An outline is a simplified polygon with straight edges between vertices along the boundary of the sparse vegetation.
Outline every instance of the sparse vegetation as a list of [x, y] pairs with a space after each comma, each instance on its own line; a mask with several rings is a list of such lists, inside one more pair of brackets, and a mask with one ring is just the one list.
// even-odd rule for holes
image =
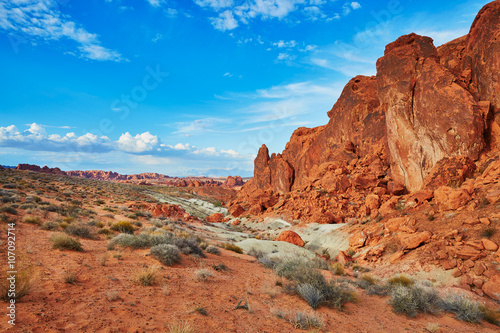
[[76, 272], [68, 272], [64, 274], [64, 282], [70, 284], [75, 284], [77, 281], [77, 276]]
[[220, 251], [218, 247], [211, 245], [210, 245], [206, 247], [205, 251], [208, 253], [216, 255], [220, 255]]
[[405, 287], [409, 287], [415, 284], [414, 280], [402, 274], [401, 275], [395, 276], [388, 280], [389, 284], [393, 285], [399, 285]]
[[93, 239], [94, 235], [89, 227], [85, 225], [81, 224], [72, 224], [65, 228], [64, 232], [71, 235], [89, 239]]
[[402, 284], [395, 284], [392, 289], [389, 302], [392, 307], [394, 312], [404, 314], [414, 318], [419, 313], [436, 313], [439, 311], [440, 303], [440, 298], [436, 290], [429, 287], [427, 287], [412, 285], [406, 286]]
[[194, 331], [192, 327], [189, 323], [185, 322], [176, 322], [178, 323], [173, 323], [168, 326], [168, 333], [194, 333]]
[[11, 280], [6, 279], [9, 277], [4, 275], [5, 271], [1, 273], [3, 273], [0, 280], [0, 297], [3, 301], [7, 302], [13, 299], [17, 301], [29, 294], [36, 289], [39, 285], [39, 280], [37, 272], [35, 272], [33, 268], [29, 267], [30, 268], [25, 268], [19, 269], [16, 275], [15, 284], [15, 296], [10, 291], [10, 286]]
[[111, 226], [111, 230], [113, 230], [122, 233], [133, 234], [135, 230], [135, 228], [130, 221], [120, 221], [115, 223]]
[[297, 329], [307, 330], [315, 328], [320, 328], [323, 326], [323, 322], [321, 318], [318, 316], [314, 314], [310, 314], [301, 312], [297, 312], [294, 316], [290, 318], [290, 323]]
[[485, 228], [482, 232], [482, 237], [490, 239], [488, 238], [490, 238], [496, 233], [496, 229], [495, 228], [490, 226], [490, 227]]
[[205, 283], [207, 279], [213, 276], [212, 272], [210, 270], [206, 269], [200, 269], [195, 271], [195, 275], [200, 282], [201, 280], [204, 284]]
[[40, 217], [36, 216], [25, 216], [23, 220], [23, 222], [33, 224], [40, 225], [41, 223]]
[[238, 246], [234, 244], [228, 243], [226, 243], [223, 245], [224, 249], [228, 250], [241, 254], [243, 253], [243, 250]]
[[442, 303], [442, 307], [445, 311], [450, 312], [455, 314], [457, 319], [468, 322], [473, 323], [480, 322], [484, 318], [484, 314], [479, 303], [473, 300], [469, 296], [462, 294], [450, 294], [446, 297]]
[[55, 249], [64, 250], [83, 251], [83, 249], [82, 245], [79, 241], [72, 238], [67, 235], [59, 233], [52, 236], [51, 236], [50, 240], [53, 244], [53, 248]]
[[159, 244], [161, 245], [156, 245], [151, 248], [150, 252], [153, 257], [162, 263], [168, 266], [171, 266], [175, 264], [180, 262], [181, 258], [180, 252], [177, 246], [169, 244]]
[[158, 280], [159, 276], [158, 269], [157, 267], [150, 267], [148, 268], [142, 269], [138, 271], [134, 274], [134, 281], [139, 284], [143, 286], [151, 286], [156, 284]]

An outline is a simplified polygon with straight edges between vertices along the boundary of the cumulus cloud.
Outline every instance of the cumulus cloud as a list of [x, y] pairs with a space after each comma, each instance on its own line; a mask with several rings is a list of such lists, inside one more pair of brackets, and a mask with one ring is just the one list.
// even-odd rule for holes
[[227, 10], [221, 13], [220, 13], [218, 17], [214, 18], [210, 18], [212, 24], [215, 28], [216, 29], [222, 31], [232, 30], [238, 27], [238, 23], [234, 17], [232, 12], [229, 10]]
[[101, 136], [91, 133], [80, 135], [70, 132], [64, 135], [56, 134], [48, 134], [44, 125], [33, 123], [28, 125], [26, 131], [21, 131], [15, 126], [0, 127], [0, 147], [31, 151], [64, 154], [71, 156], [71, 160], [76, 160], [92, 158], [97, 158], [98, 154], [119, 154], [133, 158], [137, 156], [165, 161], [166, 159], [173, 158], [184, 160], [203, 161], [232, 162], [236, 160], [241, 161], [252, 161], [253, 156], [241, 154], [234, 149], [220, 150], [214, 147], [197, 147], [187, 143], [178, 143], [174, 145], [169, 145], [162, 143], [158, 136], [149, 132], [133, 135], [128, 132], [121, 135], [116, 142], [105, 136]]
[[158, 137], [156, 135], [152, 135], [149, 131], [141, 134], [137, 134], [134, 138], [129, 132], [124, 133], [126, 134], [122, 134], [117, 142], [120, 149], [126, 152], [136, 153], [140, 153], [150, 151], [154, 149], [158, 145], [159, 141]]
[[5, 0], [0, 0], [0, 29], [7, 33], [21, 36], [26, 38], [30, 38], [32, 43], [36, 44], [41, 41], [48, 42], [63, 40], [71, 40], [80, 45], [77, 47], [78, 53], [72, 52], [66, 52], [69, 54], [75, 54], [83, 58], [88, 59], [102, 61], [128, 61], [120, 53], [102, 46], [99, 40], [98, 35], [88, 32], [85, 28], [74, 22], [70, 16], [62, 13], [59, 8], [57, 0], [19, 0], [15, 1]]

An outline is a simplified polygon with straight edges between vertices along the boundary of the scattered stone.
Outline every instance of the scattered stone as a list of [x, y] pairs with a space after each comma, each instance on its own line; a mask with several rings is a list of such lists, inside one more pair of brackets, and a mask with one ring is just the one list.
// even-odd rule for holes
[[456, 210], [464, 206], [472, 199], [468, 192], [462, 189], [456, 189], [446, 186], [442, 186], [437, 189], [434, 193], [435, 200], [441, 211], [452, 210]]
[[485, 249], [489, 251], [497, 251], [499, 247], [497, 244], [492, 241], [488, 239], [481, 239], [482, 244], [484, 248]]
[[487, 226], [489, 226], [491, 222], [490, 222], [489, 218], [480, 218], [479, 221], [483, 224]]

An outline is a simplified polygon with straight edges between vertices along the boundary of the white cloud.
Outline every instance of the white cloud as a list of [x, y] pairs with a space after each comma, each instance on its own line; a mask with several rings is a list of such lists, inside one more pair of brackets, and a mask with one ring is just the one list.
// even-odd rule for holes
[[294, 40], [292, 40], [288, 42], [281, 40], [277, 42], [275, 42], [271, 45], [278, 47], [279, 48], [292, 48], [296, 46], [297, 44], [298, 43]]
[[46, 135], [46, 130], [41, 125], [34, 123], [32, 123], [27, 131], [35, 135], [42, 136]]
[[227, 11], [221, 12], [217, 18], [210, 18], [212, 24], [215, 28], [216, 29], [222, 31], [232, 30], [238, 27], [238, 23], [234, 17], [232, 12], [229, 10], [225, 10]]
[[198, 154], [210, 156], [219, 156], [220, 154], [216, 149], [215, 147], [209, 147], [205, 148], [193, 151], [193, 154]]
[[233, 77], [233, 74], [228, 72], [227, 72], [222, 76], [226, 77], [230, 77], [228, 78]]
[[174, 8], [167, 8], [165, 11], [166, 16], [172, 18], [176, 17], [178, 14], [178, 10]]
[[159, 33], [157, 33], [155, 37], [152, 40], [153, 43], [157, 43], [159, 40], [163, 39], [163, 35]]
[[194, 0], [195, 3], [201, 7], [208, 7], [212, 8], [216, 10], [220, 10], [220, 9], [229, 7], [233, 6], [233, 0]]
[[226, 154], [234, 158], [240, 157], [241, 155], [237, 152], [231, 149], [227, 150], [221, 150], [221, 153]]
[[117, 142], [120, 149], [126, 152], [136, 153], [140, 153], [153, 150], [158, 144], [159, 140], [157, 136], [153, 135], [149, 132], [141, 133], [143, 134], [138, 134], [134, 137], [128, 132], [124, 133], [126, 134], [122, 134]]
[[150, 5], [157, 8], [161, 6], [161, 5], [166, 2], [162, 0], [146, 0]]
[[[97, 35], [89, 32], [72, 20], [70, 16], [62, 13], [59, 9], [57, 1], [51, 0], [20, 0], [14, 1], [0, 0], [0, 29], [11, 34], [21, 35], [22, 37], [31, 38], [31, 43], [36, 44], [40, 41], [57, 41], [63, 39], [73, 40], [80, 45], [77, 48], [80, 52], [79, 56], [89, 59], [103, 61], [115, 61], [117, 62], [126, 60], [120, 53], [101, 46]], [[69, 54], [76, 54], [73, 52], [65, 52]]]
[[351, 6], [353, 10], [356, 10], [361, 8], [361, 4], [360, 4], [357, 2], [351, 2]]

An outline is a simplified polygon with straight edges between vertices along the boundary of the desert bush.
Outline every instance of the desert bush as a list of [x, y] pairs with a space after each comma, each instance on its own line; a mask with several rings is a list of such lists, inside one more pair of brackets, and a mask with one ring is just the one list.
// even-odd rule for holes
[[40, 226], [40, 229], [45, 230], [57, 230], [59, 227], [59, 223], [52, 221], [48, 221], [44, 223]]
[[70, 284], [74, 284], [78, 281], [76, 272], [66, 272], [64, 276], [64, 282]]
[[23, 220], [23, 222], [33, 224], [40, 225], [41, 223], [40, 217], [36, 216], [25, 216]]
[[267, 254], [266, 253], [262, 251], [257, 249], [254, 247], [252, 247], [248, 252], [247, 254], [254, 257], [258, 260], [258, 259], [263, 257]]
[[93, 239], [94, 235], [89, 227], [85, 225], [81, 224], [70, 224], [64, 231], [65, 233], [76, 236], [89, 239]]
[[139, 284], [145, 286], [149, 286], [153, 285], [157, 283], [159, 277], [158, 268], [156, 267], [149, 267], [151, 268], [146, 268], [136, 272], [134, 275], [134, 281]]
[[1, 213], [5, 213], [13, 215], [17, 215], [17, 211], [14, 207], [10, 206], [3, 206], [5, 207], [1, 207], [0, 210]]
[[407, 315], [410, 317], [414, 317], [419, 313], [436, 313], [439, 311], [441, 300], [436, 290], [429, 287], [424, 287], [415, 285], [405, 286], [401, 284], [394, 284], [390, 296], [389, 304], [391, 305], [395, 313], [402, 313]]
[[290, 323], [297, 329], [310, 330], [308, 329], [320, 328], [324, 325], [322, 319], [318, 316], [313, 314], [309, 314], [301, 312], [297, 312], [291, 319], [290, 317]]
[[402, 274], [401, 275], [395, 276], [388, 280], [389, 284], [393, 286], [398, 285], [405, 287], [408, 287], [414, 285], [414, 280]]
[[178, 323], [173, 323], [169, 325], [168, 326], [168, 333], [194, 333], [194, 331], [192, 327], [189, 323], [185, 322], [176, 322]]
[[449, 294], [442, 302], [442, 307], [445, 311], [450, 312], [455, 314], [457, 319], [468, 322], [473, 323], [480, 322], [484, 318], [484, 314], [479, 303], [473, 300], [469, 296], [462, 294]]
[[133, 234], [135, 229], [135, 228], [130, 222], [126, 221], [120, 221], [115, 223], [111, 226], [111, 230], [117, 231], [121, 233]]
[[220, 255], [220, 251], [218, 247], [211, 245], [210, 245], [206, 247], [205, 251], [208, 253], [216, 255]]
[[151, 255], [156, 259], [162, 263], [168, 266], [178, 263], [181, 259], [181, 255], [179, 250], [177, 246], [169, 244], [160, 244], [152, 247], [150, 251]]
[[482, 237], [488, 238], [488, 239], [492, 237], [496, 232], [496, 229], [493, 227], [486, 227], [482, 232]]
[[53, 243], [53, 248], [55, 249], [66, 250], [83, 251], [82, 245], [79, 241], [72, 238], [67, 235], [59, 233], [52, 236], [51, 236], [49, 240]]
[[344, 275], [345, 271], [344, 266], [339, 262], [335, 262], [337, 263], [332, 264], [331, 269], [332, 273], [336, 275]]
[[313, 309], [316, 309], [320, 304], [323, 299], [321, 292], [315, 287], [313, 285], [306, 283], [302, 283], [304, 284], [299, 284], [297, 287], [297, 291], [302, 298], [304, 298]]
[[482, 312], [484, 320], [491, 324], [495, 325], [500, 326], [500, 311], [496, 311], [489, 308], [483, 305], [480, 306], [480, 311]]
[[38, 278], [38, 274], [35, 273], [32, 267], [26, 268], [18, 269], [16, 276], [15, 285], [15, 295], [12, 295], [10, 291], [10, 282], [4, 274], [0, 279], [0, 297], [3, 301], [8, 302], [13, 299], [17, 301], [30, 293], [38, 287], [40, 282]]
[[178, 237], [174, 238], [174, 246], [175, 244], [184, 255], [193, 254], [201, 257], [205, 257], [203, 251], [199, 246], [199, 240], [196, 238], [192, 237], [188, 238], [182, 237]]
[[238, 246], [234, 244], [228, 243], [226, 243], [223, 245], [224, 249], [228, 250], [241, 254], [243, 253], [243, 250]]
[[204, 283], [209, 278], [213, 276], [212, 272], [210, 270], [204, 269], [200, 269], [195, 271], [195, 276], [196, 276], [198, 280], [202, 281]]

